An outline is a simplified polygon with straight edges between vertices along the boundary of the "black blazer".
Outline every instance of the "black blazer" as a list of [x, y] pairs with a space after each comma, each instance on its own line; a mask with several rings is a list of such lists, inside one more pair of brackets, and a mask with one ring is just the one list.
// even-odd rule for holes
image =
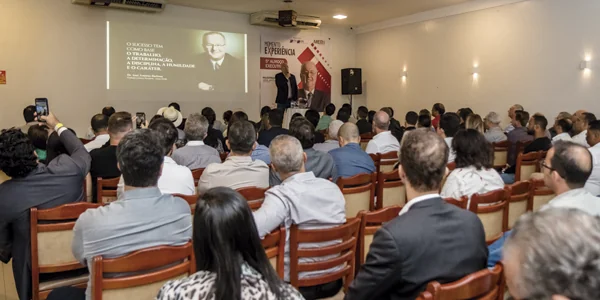
[[[324, 92], [319, 90], [315, 89], [310, 108], [316, 110], [320, 112], [324, 111], [326, 106], [331, 103], [330, 96]], [[306, 95], [304, 90], [303, 89], [299, 91], [298, 96], [307, 100], [307, 95]]]
[[488, 253], [483, 226], [478, 217], [471, 212], [447, 203], [441, 198], [427, 200], [414, 204], [407, 213], [392, 220], [376, 232], [365, 263], [351, 285], [345, 299], [365, 299], [392, 300], [415, 299], [426, 287], [429, 282], [434, 281], [445, 283], [455, 281], [469, 274], [486, 268]]
[[[276, 103], [284, 104], [288, 104], [288, 80], [282, 72], [275, 75], [275, 79], [277, 88], [277, 94]], [[293, 74], [290, 74], [290, 79], [289, 77], [290, 84], [292, 91], [292, 96], [291, 98], [293, 102], [298, 99], [298, 90], [296, 78]]]
[[238, 59], [228, 54], [226, 54], [219, 70], [215, 71], [209, 56], [207, 53], [203, 53], [199, 56], [199, 60], [196, 66], [197, 73], [196, 78], [197, 80], [196, 85], [202, 82], [213, 86], [215, 91], [236, 92], [245, 92], [245, 70], [244, 61]]

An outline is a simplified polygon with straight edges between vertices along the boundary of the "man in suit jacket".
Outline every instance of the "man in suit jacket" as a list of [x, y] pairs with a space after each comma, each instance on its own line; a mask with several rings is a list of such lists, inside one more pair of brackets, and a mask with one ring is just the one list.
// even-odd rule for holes
[[245, 92], [245, 71], [244, 62], [234, 57], [226, 52], [226, 38], [221, 32], [209, 32], [203, 35], [203, 49], [206, 51], [200, 55], [200, 59], [196, 67], [198, 70], [197, 80], [199, 89], [205, 91], [220, 91]]
[[446, 203], [438, 194], [446, 168], [449, 149], [443, 140], [427, 128], [406, 132], [400, 153], [399, 175], [406, 186], [408, 202], [397, 217], [383, 226], [375, 235], [365, 263], [350, 287], [345, 299], [415, 299], [426, 287], [429, 282], [438, 280], [441, 284], [458, 280], [467, 275], [485, 268], [488, 253], [483, 226], [478, 217], [471, 212]]
[[30, 208], [46, 209], [84, 200], [83, 185], [84, 179], [90, 168], [91, 158], [81, 141], [69, 130], [65, 127], [51, 114], [41, 117], [50, 128], [54, 128], [67, 153], [60, 155], [46, 165], [38, 163], [33, 147], [24, 133], [17, 129], [11, 129], [0, 134], [0, 170], [13, 178], [0, 185], [0, 238], [0, 260], [7, 264], [12, 256], [13, 264], [13, 271], [19, 299], [31, 299], [31, 269], [30, 226], [29, 222]]
[[281, 66], [281, 73], [276, 74], [275, 78], [277, 89], [277, 96], [276, 101], [278, 109], [286, 109], [290, 107], [292, 101], [297, 101], [298, 97], [298, 91], [297, 82], [295, 76], [289, 72], [289, 67], [287, 63], [283, 63]]
[[318, 75], [318, 71], [315, 64], [309, 61], [302, 64], [301, 71], [301, 78], [303, 85], [303, 89], [298, 92], [298, 97], [303, 99], [307, 102], [307, 106], [312, 109], [323, 112], [326, 106], [331, 103], [330, 95], [322, 91], [316, 89], [316, 82]]

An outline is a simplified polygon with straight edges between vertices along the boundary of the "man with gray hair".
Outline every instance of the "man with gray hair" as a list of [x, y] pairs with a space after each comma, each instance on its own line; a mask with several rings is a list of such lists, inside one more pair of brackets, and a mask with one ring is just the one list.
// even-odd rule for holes
[[184, 130], [188, 143], [183, 147], [175, 150], [172, 156], [173, 160], [178, 164], [187, 167], [191, 170], [205, 168], [212, 163], [220, 163], [221, 161], [218, 151], [214, 148], [204, 144], [203, 140], [207, 135], [209, 124], [207, 119], [199, 113], [193, 113], [187, 119]]
[[338, 140], [338, 133], [344, 122], [339, 120], [335, 120], [330, 123], [328, 129], [327, 136], [327, 140], [323, 143], [319, 143], [314, 145], [315, 150], [327, 153], [332, 150], [340, 148]]
[[376, 135], [372, 139], [367, 145], [366, 152], [370, 154], [394, 152], [398, 152], [400, 145], [397, 138], [393, 136], [389, 130], [390, 122], [390, 117], [387, 112], [382, 111], [378, 111], [373, 120], [373, 129]]
[[338, 134], [339, 138], [339, 144], [342, 148], [334, 149], [328, 153], [333, 157], [337, 170], [338, 178], [332, 178], [335, 183], [339, 177], [344, 177], [346, 178], [365, 173], [370, 174], [376, 171], [374, 163], [372, 159], [360, 146], [360, 136], [358, 126], [352, 123], [348, 122], [341, 127]]
[[562, 209], [552, 208], [524, 215], [516, 223], [504, 249], [504, 269], [508, 289], [514, 299], [550, 299], [557, 300], [580, 299], [600, 299], [600, 219], [576, 209]]
[[507, 137], [500, 126], [501, 120], [500, 116], [496, 112], [491, 112], [484, 118], [485, 126], [487, 130], [484, 134], [485, 137], [488, 142], [492, 143], [506, 141]]
[[[292, 224], [296, 224], [302, 229], [312, 229], [327, 228], [345, 223], [345, 199], [339, 188], [333, 183], [326, 179], [318, 178], [311, 172], [306, 172], [305, 164], [307, 157], [299, 140], [289, 135], [279, 135], [270, 143], [270, 152], [273, 171], [277, 172], [283, 181], [280, 185], [273, 187], [266, 192], [264, 201], [260, 209], [253, 213], [260, 238], [262, 238], [281, 225], [286, 227], [288, 234], [286, 238], [285, 255], [285, 281], [289, 282], [289, 229]], [[342, 285], [342, 280], [336, 282], [310, 287], [301, 287], [299, 290], [306, 299], [317, 299], [331, 297], [338, 293]], [[336, 271], [340, 267], [335, 267], [326, 271], [308, 272], [302, 272], [300, 278], [325, 274]], [[308, 248], [325, 246], [331, 243], [307, 244], [300, 246]], [[301, 259], [303, 262], [319, 260], [319, 258]]]
[[523, 106], [519, 104], [515, 104], [509, 108], [508, 115], [511, 120], [510, 124], [505, 128], [504, 132], [507, 134], [513, 130], [515, 129], [515, 127], [512, 123], [515, 119], [515, 112], [518, 111], [524, 111], [524, 110]]

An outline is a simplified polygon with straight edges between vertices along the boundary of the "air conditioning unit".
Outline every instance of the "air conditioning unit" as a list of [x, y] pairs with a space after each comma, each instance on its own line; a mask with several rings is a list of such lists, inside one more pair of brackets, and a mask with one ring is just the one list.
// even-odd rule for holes
[[279, 21], [279, 12], [273, 11], [264, 11], [260, 12], [254, 13], [250, 15], [250, 25], [257, 25], [277, 27], [285, 28], [300, 29], [319, 29], [322, 23], [321, 19], [317, 17], [309, 16], [298, 15], [296, 20], [297, 22], [296, 26], [292, 26], [284, 27], [280, 26]]
[[146, 12], [162, 12], [166, 4], [166, 0], [72, 0], [72, 4], [77, 4], [93, 6], [112, 8], [134, 10]]

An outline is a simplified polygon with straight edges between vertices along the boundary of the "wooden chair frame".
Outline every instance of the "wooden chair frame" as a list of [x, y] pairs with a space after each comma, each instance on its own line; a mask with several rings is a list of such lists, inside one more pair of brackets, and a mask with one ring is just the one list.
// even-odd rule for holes
[[464, 299], [494, 300], [499, 299], [503, 299], [504, 294], [503, 281], [503, 265], [497, 264], [494, 268], [482, 270], [464, 277], [457, 281], [445, 284], [441, 284], [437, 281], [431, 282], [427, 285], [426, 291], [422, 293], [417, 299], [424, 300]]
[[523, 179], [521, 177], [522, 173], [521, 168], [524, 166], [535, 166], [536, 170], [536, 172], [539, 172], [539, 158], [541, 153], [539, 152], [533, 152], [525, 154], [521, 153], [518, 154], [516, 162], [515, 177], [515, 182], [521, 181], [524, 180], [529, 180], [529, 178]]
[[463, 209], [467, 209], [468, 200], [468, 196], [464, 196], [459, 199], [451, 198], [444, 198], [444, 200], [448, 203], [456, 206]]
[[530, 199], [531, 199], [529, 203], [528, 210], [530, 212], [534, 211], [535, 199], [536, 196], [547, 196], [555, 194], [551, 189], [546, 186], [543, 180], [530, 180]]
[[189, 204], [191, 212], [191, 214], [194, 214], [195, 212], [195, 208], [199, 197], [200, 196], [195, 194], [193, 195], [173, 194], [171, 195], [174, 197], [178, 197], [183, 199]]
[[244, 187], [246, 188], [242, 188], [235, 190], [239, 193], [246, 199], [249, 206], [253, 211], [260, 209], [264, 200], [266, 191], [270, 188], [248, 187]]
[[[120, 180], [120, 177], [118, 177], [110, 179], [103, 179], [102, 177], [98, 177], [97, 180], [97, 202], [102, 204], [106, 204], [106, 203], [103, 199], [103, 197], [117, 197], [117, 192], [118, 184]], [[104, 190], [104, 187], [107, 187], [114, 188], [114, 190]]]
[[[498, 142], [491, 144], [493, 145], [494, 153], [494, 159], [496, 159], [496, 153], [504, 153], [503, 155], [508, 159], [508, 152], [511, 145], [509, 141], [507, 139], [506, 141]], [[507, 161], [507, 160], [504, 160], [503, 163], [494, 163], [493, 169], [502, 169], [506, 167]]]
[[369, 209], [371, 211], [375, 209], [374, 199], [376, 186], [377, 174], [375, 173], [368, 174], [364, 173], [365, 174], [358, 174], [352, 177], [346, 178], [338, 178], [337, 184], [340, 189], [344, 195], [349, 195], [353, 194], [362, 193], [370, 190]]
[[528, 209], [533, 206], [532, 200], [531, 189], [531, 183], [528, 181], [520, 181], [506, 187], [508, 198], [508, 217], [507, 230], [511, 229], [518, 218], [518, 217], [511, 221], [511, 205], [515, 209], [513, 204], [521, 202], [526, 202], [526, 208], [523, 214], [530, 210]]
[[[65, 231], [72, 230], [79, 216], [88, 209], [100, 207], [102, 205], [85, 202], [78, 202], [62, 205], [54, 208], [39, 210], [35, 207], [30, 209], [30, 232], [31, 254], [32, 293], [33, 300], [44, 299], [48, 296], [51, 290], [39, 292], [39, 277], [40, 273], [54, 273], [70, 271], [88, 268], [78, 262], [44, 266], [39, 266], [38, 250], [39, 252], [38, 233], [44, 232]], [[54, 221], [50, 224], [39, 224], [39, 221]], [[77, 285], [77, 287], [87, 287], [87, 281], [85, 284]]]
[[198, 187], [198, 185], [200, 178], [202, 175], [205, 169], [206, 168], [201, 168], [192, 170], [191, 169], [193, 177], [194, 181], [195, 187]]
[[[400, 187], [405, 185], [400, 178], [397, 170], [389, 172], [385, 173], [386, 172], [379, 172], [377, 178], [377, 193], [376, 191], [377, 198], [376, 209], [380, 209], [386, 206], [384, 204], [385, 199], [384, 194], [385, 196], [384, 190], [390, 188]], [[405, 205], [407, 201], [406, 189], [404, 193], [405, 201]]]
[[261, 243], [265, 250], [268, 259], [273, 259], [271, 258], [277, 257], [276, 268], [275, 268], [278, 275], [284, 281], [284, 269], [285, 267], [284, 262], [286, 239], [286, 230], [284, 226], [280, 226], [280, 228], [275, 230], [266, 236], [264, 238]]
[[[356, 252], [360, 223], [358, 218], [347, 219], [346, 224], [331, 228], [325, 229], [303, 230], [298, 228], [296, 224], [291, 225], [290, 240], [290, 282], [292, 286], [296, 288], [308, 286], [313, 286], [333, 282], [339, 279], [344, 279], [344, 291], [347, 291], [349, 285], [354, 278], [356, 266]], [[301, 279], [299, 279], [299, 273], [312, 271], [325, 270], [344, 265], [341, 269], [328, 274]], [[343, 240], [339, 244], [317, 248], [299, 248], [300, 243], [314, 243], [334, 241], [337, 240]], [[316, 262], [308, 263], [300, 263], [298, 259], [306, 257], [320, 257], [338, 254], [341, 255], [333, 258]]]
[[[500, 189], [483, 194], [474, 194], [471, 199], [469, 210], [478, 215], [481, 214], [487, 214], [495, 212], [502, 210], [502, 217], [501, 232], [499, 233], [491, 239], [486, 241], [489, 245], [491, 244], [503, 236], [504, 232], [508, 231], [507, 230], [508, 220], [508, 210], [507, 191], [504, 189]], [[490, 204], [485, 206], [479, 206], [479, 204]]]
[[228, 156], [229, 156], [229, 152], [223, 152], [225, 153], [220, 153], [220, 157], [222, 162], [225, 162]]
[[398, 151], [392, 151], [390, 152], [384, 153], [380, 153], [380, 160], [379, 165], [378, 172], [382, 172], [382, 166], [394, 166], [398, 161]]
[[[181, 246], [162, 246], [140, 250], [118, 258], [105, 259], [101, 256], [97, 256], [93, 258], [91, 277], [92, 287], [92, 300], [102, 300], [104, 290], [122, 289], [140, 286], [162, 281], [184, 274], [193, 275], [196, 271], [196, 264], [193, 252], [192, 242], [191, 241]], [[134, 273], [135, 271], [138, 275], [127, 276], [115, 278], [104, 278], [103, 273]], [[157, 270], [146, 273], [139, 274], [139, 272], [149, 271], [147, 270]], [[158, 269], [170, 265], [178, 263], [165, 269]]]
[[376, 168], [376, 172], [379, 173], [380, 173], [380, 166], [381, 158], [380, 154], [369, 154], [369, 155], [373, 161]]
[[402, 206], [391, 206], [372, 212], [360, 211], [359, 216], [360, 220], [361, 220], [359, 232], [359, 240], [357, 248], [357, 263], [356, 271], [365, 263], [365, 235], [374, 235], [376, 231], [383, 226], [383, 224], [388, 222], [392, 220], [399, 215], [400, 211], [402, 210]]

